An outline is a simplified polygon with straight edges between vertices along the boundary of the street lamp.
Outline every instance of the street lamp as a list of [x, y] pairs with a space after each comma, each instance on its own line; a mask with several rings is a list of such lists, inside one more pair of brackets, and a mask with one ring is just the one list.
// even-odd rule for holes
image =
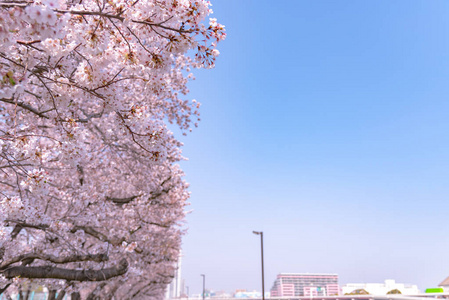
[[263, 249], [263, 233], [262, 231], [258, 232], [259, 231], [253, 231], [253, 234], [260, 235], [261, 239], [261, 257], [262, 275], [262, 299], [265, 300], [264, 285], [264, 266]]
[[205, 299], [205, 275], [203, 274], [200, 275], [203, 277], [203, 300]]

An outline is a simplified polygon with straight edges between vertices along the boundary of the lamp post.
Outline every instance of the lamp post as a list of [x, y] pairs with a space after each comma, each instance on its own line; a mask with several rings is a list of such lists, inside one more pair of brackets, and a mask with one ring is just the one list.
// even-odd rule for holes
[[203, 298], [202, 296], [203, 300], [205, 299], [205, 275], [203, 274], [200, 275], [203, 277]]
[[260, 235], [261, 239], [261, 257], [262, 275], [262, 299], [265, 300], [264, 285], [264, 266], [263, 249], [263, 233], [262, 231], [258, 232], [259, 231], [253, 231], [254, 234], [259, 235]]

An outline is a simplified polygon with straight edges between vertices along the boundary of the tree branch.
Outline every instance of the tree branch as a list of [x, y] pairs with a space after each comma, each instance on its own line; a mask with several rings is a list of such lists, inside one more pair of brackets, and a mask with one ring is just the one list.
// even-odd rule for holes
[[[94, 16], [107, 17], [105, 18], [115, 19], [119, 20], [123, 22], [125, 18], [120, 16], [120, 14], [113, 14], [105, 13], [101, 11], [83, 11], [69, 10], [53, 9], [54, 12], [65, 14], [68, 13], [73, 15], [88, 16], [86, 15]], [[132, 19], [131, 21], [135, 23], [148, 25], [149, 26], [154, 26], [159, 27], [166, 30], [174, 31], [180, 33], [191, 33], [195, 30], [185, 30], [181, 28], [179, 29], [174, 28], [162, 25], [169, 20], [166, 20], [159, 23], [153, 23], [146, 20], [136, 20]], [[23, 3], [23, 2], [18, 3], [10, 2], [0, 2], [0, 7], [26, 7], [33, 2], [27, 2]]]
[[28, 223], [18, 220], [12, 220], [8, 219], [4, 221], [7, 223], [15, 223], [16, 225], [11, 233], [11, 237], [14, 239], [20, 232], [23, 228], [30, 228], [42, 230], [45, 230], [49, 228], [49, 225], [45, 224], [32, 224]]
[[[62, 13], [69, 13], [75, 15], [79, 15], [83, 16], [87, 15], [96, 16], [107, 17], [105, 18], [115, 19], [119, 20], [123, 22], [125, 18], [120, 16], [120, 14], [114, 15], [115, 14], [104, 13], [100, 11], [86, 11], [66, 10], [54, 9], [55, 12]], [[168, 20], [158, 23], [154, 23], [144, 20], [136, 20], [132, 19], [131, 21], [135, 23], [142, 24], [159, 27], [167, 30], [174, 31], [180, 33], [190, 33], [194, 32], [193, 30], [189, 30], [179, 29], [174, 28], [163, 25], [162, 24], [168, 21]]]
[[50, 266], [30, 267], [18, 266], [9, 268], [3, 271], [2, 272], [5, 277], [9, 279], [20, 276], [22, 278], [35, 278], [44, 279], [42, 278], [60, 279], [72, 281], [102, 281], [125, 274], [128, 269], [128, 264], [127, 260], [123, 258], [118, 265], [109, 268], [97, 270], [81, 270], [58, 268]]
[[45, 260], [53, 263], [60, 264], [83, 261], [90, 261], [101, 262], [106, 261], [110, 258], [105, 254], [97, 254], [77, 255], [73, 255], [65, 257], [59, 257], [47, 254], [27, 253], [29, 254], [24, 254], [10, 259], [0, 264], [0, 270], [4, 269], [10, 265], [22, 261], [32, 259], [36, 259]]
[[8, 288], [11, 284], [12, 283], [8, 283], [5, 287], [1, 288], [0, 289], [0, 295], [2, 295]]
[[129, 203], [141, 195], [135, 195], [133, 196], [124, 198], [120, 198], [106, 197], [106, 200], [111, 201], [118, 205], [121, 205]]
[[49, 119], [50, 118], [42, 114], [44, 113], [38, 111], [34, 108], [25, 103], [21, 102], [15, 102], [11, 99], [0, 98], [0, 101], [3, 102], [16, 105], [29, 111], [43, 118]]
[[107, 242], [115, 246], [121, 244], [124, 240], [125, 242], [125, 238], [122, 238], [110, 239], [104, 234], [96, 230], [91, 227], [85, 226], [74, 226], [71, 230], [72, 234], [78, 230], [82, 230], [87, 234], [98, 239], [99, 240], [103, 242]]

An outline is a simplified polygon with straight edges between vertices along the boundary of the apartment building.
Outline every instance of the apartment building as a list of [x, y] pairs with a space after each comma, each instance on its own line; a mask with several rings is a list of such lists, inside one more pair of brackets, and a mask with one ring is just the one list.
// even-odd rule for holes
[[277, 275], [277, 277], [271, 289], [271, 297], [283, 297], [306, 296], [324, 296], [339, 295], [338, 274], [310, 273], [282, 273]]

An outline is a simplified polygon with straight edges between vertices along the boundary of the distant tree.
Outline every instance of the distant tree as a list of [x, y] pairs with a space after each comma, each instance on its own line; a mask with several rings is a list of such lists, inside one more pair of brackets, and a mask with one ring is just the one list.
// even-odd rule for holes
[[350, 293], [346, 293], [345, 295], [369, 295], [371, 294], [364, 289], [357, 289], [355, 290]]
[[389, 292], [386, 293], [389, 294], [402, 294], [400, 290], [396, 289], [392, 289], [394, 290], [390, 290]]

